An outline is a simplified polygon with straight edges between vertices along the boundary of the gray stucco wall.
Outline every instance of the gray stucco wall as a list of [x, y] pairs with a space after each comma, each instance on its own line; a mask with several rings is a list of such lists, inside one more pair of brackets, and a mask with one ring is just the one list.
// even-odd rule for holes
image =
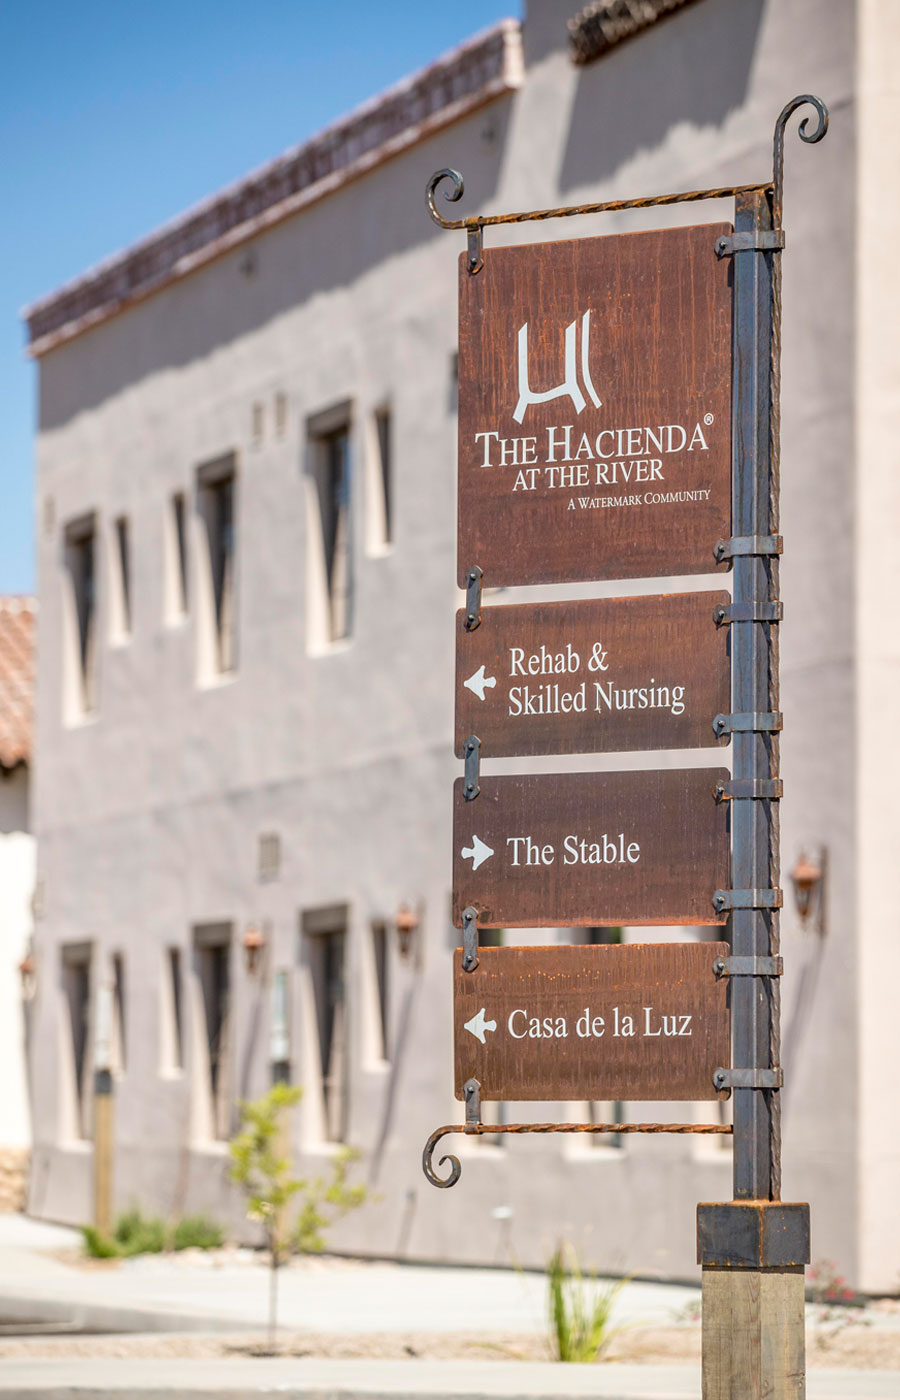
[[[448, 164], [466, 175], [465, 211], [534, 207], [767, 178], [773, 124], [784, 101], [798, 91], [820, 92], [833, 110], [829, 139], [812, 150], [788, 136], [784, 271], [783, 582], [783, 859], [789, 869], [801, 848], [829, 847], [828, 937], [800, 931], [789, 898], [785, 912], [785, 1198], [812, 1201], [815, 1256], [831, 1256], [863, 1287], [889, 1286], [887, 1256], [861, 1247], [855, 1097], [859, 1035], [857, 979], [855, 724], [854, 356], [855, 10], [850, 0], [703, 0], [583, 70], [572, 67], [564, 46], [570, 4], [537, 0], [528, 7], [525, 85], [254, 241], [252, 276], [241, 248], [43, 359], [40, 371], [39, 514], [56, 522], [41, 534], [40, 670], [35, 818], [46, 904], [38, 931], [41, 975], [32, 1048], [36, 1093], [33, 1211], [71, 1221], [90, 1214], [90, 1146], [65, 1140], [60, 1093], [59, 943], [95, 940], [95, 985], [116, 949], [125, 952], [129, 992], [126, 1070], [117, 1081], [116, 1197], [166, 1211], [197, 1208], [237, 1216], [220, 1145], [198, 1146], [192, 1125], [190, 1055], [183, 1076], [160, 1075], [158, 987], [166, 945], [188, 946], [191, 926], [218, 921], [269, 926], [270, 969], [291, 968], [295, 1080], [315, 1083], [307, 985], [298, 954], [300, 911], [341, 902], [349, 904], [350, 1128], [379, 1198], [333, 1236], [349, 1250], [460, 1260], [543, 1262], [560, 1234], [574, 1238], [599, 1267], [692, 1274], [695, 1201], [730, 1197], [730, 1156], [706, 1143], [631, 1139], [623, 1152], [548, 1140], [512, 1141], [503, 1150], [465, 1144], [464, 1178], [452, 1192], [436, 1193], [422, 1179], [418, 1155], [429, 1131], [460, 1116], [451, 1096], [449, 862], [455, 491], [455, 267], [462, 240], [429, 224], [421, 200], [427, 175]], [[165, 626], [162, 573], [164, 505], [173, 490], [192, 496], [196, 466], [230, 451], [237, 456], [239, 670], [221, 686], [196, 686], [196, 536], [189, 620]], [[304, 458], [307, 417], [349, 398], [353, 405], [356, 613], [352, 640], [324, 655], [308, 654]], [[61, 525], [93, 508], [101, 514], [99, 714], [79, 727], [62, 725]], [[394, 412], [396, 536], [390, 551], [366, 555], [362, 463], [371, 411], [389, 401]], [[406, 903], [421, 912], [421, 959], [390, 964], [393, 1064], [383, 1064], [374, 1048], [375, 988], [367, 930]], [[235, 952], [234, 1092], [253, 1095], [267, 1083], [268, 994]], [[133, 527], [133, 640], [110, 646], [105, 612], [108, 529], [122, 512]], [[726, 203], [550, 224], [537, 237], [574, 236], [727, 217]], [[322, 1161], [312, 1091], [298, 1113], [295, 1140], [309, 1166]], [[276, 883], [256, 879], [257, 837], [278, 831], [284, 860]], [[282, 392], [290, 405], [284, 438], [273, 435], [273, 397]], [[496, 242], [532, 241], [534, 230], [515, 226], [485, 235]], [[262, 441], [251, 431], [255, 403], [265, 405]], [[491, 1213], [512, 1206], [511, 1226]]]

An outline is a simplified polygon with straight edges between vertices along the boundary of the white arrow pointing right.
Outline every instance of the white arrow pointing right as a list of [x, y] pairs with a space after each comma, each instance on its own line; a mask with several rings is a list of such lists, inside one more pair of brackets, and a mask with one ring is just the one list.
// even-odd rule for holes
[[473, 872], [478, 870], [480, 866], [493, 856], [494, 851], [473, 833], [472, 846], [461, 848], [461, 858], [473, 860]]

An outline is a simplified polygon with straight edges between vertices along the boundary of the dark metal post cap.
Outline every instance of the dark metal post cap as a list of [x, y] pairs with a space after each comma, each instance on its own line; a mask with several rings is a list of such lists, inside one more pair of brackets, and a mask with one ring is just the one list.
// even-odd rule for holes
[[702, 1267], [760, 1270], [767, 1269], [802, 1269], [810, 1260], [810, 1217], [808, 1204], [755, 1200], [724, 1203], [700, 1203], [697, 1208], [697, 1260]]

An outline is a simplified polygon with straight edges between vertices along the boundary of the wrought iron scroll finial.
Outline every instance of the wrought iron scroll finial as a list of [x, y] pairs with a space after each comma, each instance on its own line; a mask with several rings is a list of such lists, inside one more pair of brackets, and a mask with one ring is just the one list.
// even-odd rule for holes
[[786, 104], [776, 122], [774, 136], [773, 189], [773, 224], [776, 229], [781, 228], [783, 204], [783, 181], [784, 141], [787, 122], [796, 110], [807, 105], [814, 107], [817, 115], [817, 125], [809, 131], [810, 116], [804, 117], [799, 126], [799, 137], [807, 144], [817, 143], [826, 135], [829, 123], [829, 115], [827, 107], [821, 99], [811, 94], [803, 94], [794, 98]]
[[444, 198], [450, 202], [456, 202], [464, 195], [464, 183], [462, 175], [452, 168], [444, 168], [437, 171], [429, 178], [426, 188], [426, 201], [431, 218], [444, 229], [461, 229], [466, 227], [466, 221], [443, 219], [435, 204], [435, 195], [438, 188], [444, 180], [451, 180], [453, 188], [444, 190]]
[[435, 205], [435, 195], [438, 187], [445, 180], [452, 181], [452, 188], [444, 191], [444, 198], [452, 203], [458, 201], [464, 193], [464, 183], [462, 175], [452, 168], [444, 168], [434, 173], [429, 179], [426, 186], [426, 201], [430, 216], [442, 228], [452, 230], [466, 229], [468, 235], [467, 248], [467, 269], [470, 274], [476, 274], [483, 266], [483, 248], [482, 231], [484, 220], [479, 218], [453, 220], [443, 218]]
[[430, 1183], [440, 1189], [448, 1189], [456, 1184], [461, 1174], [461, 1164], [456, 1156], [450, 1154], [440, 1157], [438, 1165], [450, 1164], [450, 1172], [447, 1178], [443, 1179], [437, 1175], [433, 1162], [433, 1155], [438, 1142], [444, 1136], [450, 1133], [458, 1133], [463, 1130], [457, 1125], [448, 1125], [437, 1129], [430, 1135], [423, 1151], [422, 1163], [425, 1176]]

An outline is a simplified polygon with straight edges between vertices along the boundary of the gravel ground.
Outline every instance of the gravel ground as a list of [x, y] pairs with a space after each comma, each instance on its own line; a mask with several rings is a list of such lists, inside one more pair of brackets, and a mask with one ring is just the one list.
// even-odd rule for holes
[[[344, 1359], [501, 1360], [546, 1361], [553, 1359], [548, 1338], [535, 1333], [462, 1334], [421, 1332], [359, 1333], [340, 1335], [283, 1329], [279, 1333], [279, 1353], [286, 1356]], [[267, 1354], [265, 1335], [213, 1333], [83, 1335], [54, 1328], [17, 1336], [14, 1324], [0, 1327], [0, 1358], [52, 1357], [173, 1358], [213, 1359]], [[900, 1298], [871, 1301], [865, 1309], [831, 1308], [824, 1317], [811, 1320], [807, 1330], [807, 1359], [810, 1367], [900, 1370]], [[698, 1305], [673, 1313], [671, 1322], [647, 1326], [626, 1326], [614, 1336], [603, 1359], [634, 1364], [698, 1364], [702, 1353]], [[165, 1267], [197, 1273], [244, 1266], [258, 1270], [265, 1257], [257, 1250], [229, 1245], [213, 1251], [190, 1250], [164, 1257]], [[85, 1271], [154, 1270], [160, 1267], [159, 1255], [125, 1262], [87, 1259], [79, 1248], [62, 1246], [46, 1251], [64, 1265]], [[383, 1261], [348, 1260], [337, 1256], [319, 1255], [292, 1259], [285, 1268], [313, 1274], [383, 1266]]]
[[[530, 1334], [501, 1334], [474, 1339], [444, 1334], [412, 1333], [340, 1336], [282, 1331], [279, 1341], [279, 1355], [346, 1359], [503, 1360], [551, 1361], [552, 1357], [547, 1340]], [[192, 1334], [156, 1334], [99, 1336], [46, 1334], [27, 1336], [0, 1335], [0, 1358], [54, 1357], [183, 1358], [205, 1359], [267, 1354], [265, 1337]], [[807, 1365], [841, 1368], [900, 1370], [900, 1329], [882, 1329], [859, 1322], [842, 1320], [809, 1331]], [[605, 1360], [649, 1364], [671, 1363], [698, 1364], [701, 1345], [699, 1326], [694, 1324], [650, 1329], [628, 1328], [614, 1337]]]

